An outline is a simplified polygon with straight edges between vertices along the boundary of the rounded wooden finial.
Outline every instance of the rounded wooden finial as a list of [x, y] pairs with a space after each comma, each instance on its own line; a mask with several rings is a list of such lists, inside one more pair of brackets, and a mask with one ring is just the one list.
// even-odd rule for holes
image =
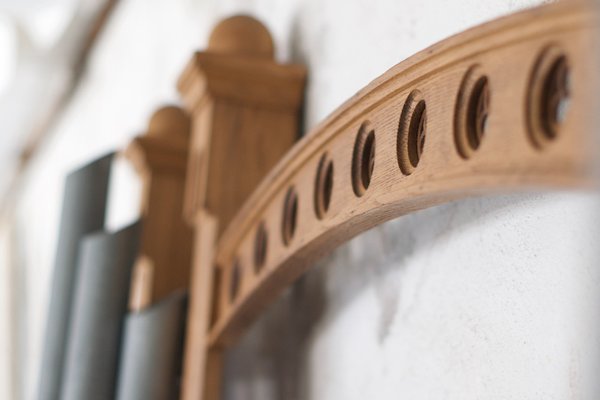
[[274, 58], [274, 46], [272, 38], [266, 27], [256, 19], [249, 16], [241, 15], [237, 15], [226, 19], [220, 22], [213, 30], [209, 39], [208, 50], [217, 53], [233, 54], [265, 58]]
[[189, 137], [191, 122], [187, 112], [176, 106], [166, 106], [157, 110], [152, 116], [148, 125], [148, 136], [167, 136], [171, 137], [176, 136], [185, 140]]

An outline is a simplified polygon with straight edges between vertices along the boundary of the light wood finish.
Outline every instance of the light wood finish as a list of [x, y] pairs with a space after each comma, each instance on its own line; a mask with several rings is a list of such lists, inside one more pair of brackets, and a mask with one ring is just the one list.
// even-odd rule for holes
[[[220, 389], [220, 375], [214, 376], [210, 374], [220, 373], [220, 363], [221, 353], [218, 348], [209, 353], [208, 344], [208, 334], [211, 321], [213, 292], [217, 271], [213, 266], [217, 240], [217, 219], [205, 212], [198, 212], [196, 223], [192, 280], [188, 316], [183, 375], [183, 381], [181, 399], [213, 399]], [[211, 369], [207, 371], [204, 370], [205, 365], [211, 365]]]
[[[228, 226], [219, 241], [216, 261], [223, 269], [223, 278], [218, 289], [218, 315], [210, 336], [211, 346], [230, 346], [264, 308], [323, 255], [359, 233], [393, 218], [441, 203], [472, 196], [527, 189], [578, 188], [591, 186], [597, 154], [594, 139], [599, 65], [595, 50], [598, 33], [598, 15], [592, 3], [566, 1], [533, 9], [474, 28], [423, 51], [392, 68], [357, 94], [299, 142], [261, 183]], [[318, 169], [324, 158], [332, 164], [330, 179]], [[330, 201], [324, 212], [322, 196], [314, 190], [330, 192]], [[261, 253], [261, 266], [256, 265], [256, 252]]]
[[184, 375], [181, 398], [186, 400], [219, 399], [221, 384], [222, 352], [220, 347], [209, 345], [209, 332], [212, 322], [213, 305], [217, 304], [213, 299], [214, 282], [223, 274], [214, 261], [217, 239], [258, 184], [296, 141], [305, 80], [305, 69], [299, 66], [278, 64], [274, 61], [272, 39], [264, 26], [250, 17], [236, 16], [223, 21], [214, 30], [210, 38], [208, 50], [194, 55], [180, 78], [179, 89], [193, 120], [193, 131], [186, 190], [185, 216], [197, 234], [194, 248], [193, 277], [185, 350]]
[[152, 116], [146, 134], [135, 138], [126, 150], [126, 155], [135, 167], [142, 179], [142, 228], [139, 254], [135, 263], [130, 300], [130, 309], [139, 310], [171, 294], [177, 289], [188, 289], [190, 277], [192, 229], [185, 223], [182, 215], [185, 179], [190, 138], [190, 118], [181, 108], [168, 106], [160, 109]]
[[151, 305], [152, 303], [152, 291], [154, 267], [151, 260], [147, 257], [140, 254], [136, 259], [132, 274], [129, 301], [129, 311], [138, 312]]
[[249, 58], [258, 57], [272, 60], [274, 56], [274, 46], [272, 38], [269, 32], [264, 25], [255, 19], [242, 15], [238, 15], [229, 18], [217, 25], [213, 30], [210, 36], [208, 46], [210, 53], [215, 54], [226, 54], [240, 56]]
[[[194, 119], [192, 149], [188, 179], [188, 191], [186, 199], [186, 212], [192, 215], [197, 209], [204, 208], [219, 219], [220, 232], [227, 225], [260, 181], [294, 143], [297, 137], [298, 116], [303, 92], [305, 73], [302, 67], [291, 65], [280, 65], [271, 59], [233, 54], [213, 53], [210, 49], [206, 52], [195, 54], [182, 76], [179, 85], [183, 98]], [[232, 24], [239, 21], [239, 17], [231, 20]], [[224, 32], [225, 28], [217, 27], [217, 31]], [[221, 24], [228, 25], [229, 19]]]
[[[184, 399], [218, 399], [222, 351], [233, 344], [258, 315], [319, 258], [357, 234], [393, 218], [431, 206], [466, 197], [518, 190], [591, 187], [596, 182], [597, 152], [595, 108], [598, 104], [598, 57], [595, 40], [600, 32], [597, 9], [591, 1], [566, 1], [533, 9], [488, 23], [448, 39], [396, 65], [349, 100], [291, 149], [260, 183], [238, 211], [242, 199], [246, 197], [260, 175], [243, 157], [264, 156], [263, 137], [244, 133], [255, 127], [255, 113], [246, 119], [231, 116], [237, 103], [254, 101], [272, 109], [292, 105], [295, 95], [276, 93], [278, 87], [295, 88], [299, 83], [277, 83], [278, 67], [266, 67], [271, 73], [262, 75], [256, 71], [266, 57], [254, 55], [254, 61], [225, 62], [224, 54], [196, 54], [180, 81], [187, 107], [194, 113], [194, 141], [189, 172], [186, 213], [192, 223], [200, 209], [208, 209], [220, 222], [217, 250], [201, 240], [195, 248], [210, 254], [195, 263], [195, 268], [208, 268], [211, 263], [218, 278], [209, 289], [206, 280], [191, 296], [205, 296], [189, 318], [196, 330], [188, 331], [187, 357], [203, 359], [201, 386]], [[233, 32], [223, 48], [236, 48]], [[197, 332], [209, 326], [210, 332]], [[283, 149], [283, 142], [272, 141]]]

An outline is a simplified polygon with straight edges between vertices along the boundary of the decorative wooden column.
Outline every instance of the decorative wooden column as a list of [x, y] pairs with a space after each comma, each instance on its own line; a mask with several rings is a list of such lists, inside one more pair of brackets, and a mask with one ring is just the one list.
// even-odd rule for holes
[[208, 346], [208, 333], [217, 302], [213, 289], [218, 287], [221, 270], [214, 262], [215, 248], [222, 232], [260, 181], [296, 141], [305, 80], [305, 69], [300, 66], [279, 64], [275, 62], [272, 38], [266, 28], [252, 17], [235, 16], [220, 23], [212, 32], [207, 51], [195, 54], [180, 78], [179, 88], [187, 108], [192, 116], [192, 139], [186, 189], [185, 208], [186, 218], [195, 230], [193, 272], [184, 366], [184, 377], [181, 398], [187, 400], [218, 399], [221, 386], [221, 349]]
[[126, 150], [126, 155], [141, 176], [143, 189], [141, 211], [142, 229], [139, 254], [135, 266], [130, 301], [130, 309], [137, 311], [165, 297], [179, 289], [188, 289], [190, 281], [192, 230], [184, 220], [181, 212], [184, 202], [184, 190], [190, 138], [190, 117], [181, 109], [174, 106], [166, 106], [156, 111], [150, 120], [146, 134], [135, 138]]
[[118, 369], [118, 382], [114, 395], [116, 400], [147, 400], [173, 398], [173, 394], [178, 392], [182, 359], [181, 342], [184, 332], [184, 318], [187, 294], [190, 284], [192, 230], [183, 217], [184, 192], [190, 139], [190, 118], [182, 109], [174, 106], [166, 106], [156, 111], [151, 118], [146, 133], [134, 139], [124, 153], [136, 169], [142, 180], [140, 245], [136, 257], [130, 290], [129, 306], [130, 312], [125, 315]]

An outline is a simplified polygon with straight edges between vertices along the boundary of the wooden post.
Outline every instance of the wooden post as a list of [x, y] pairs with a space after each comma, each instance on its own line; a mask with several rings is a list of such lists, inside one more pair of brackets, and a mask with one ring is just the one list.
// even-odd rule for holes
[[167, 106], [156, 111], [150, 121], [147, 133], [134, 139], [126, 150], [126, 154], [142, 178], [142, 229], [139, 254], [135, 264], [130, 301], [130, 309], [137, 311], [171, 294], [177, 289], [188, 289], [190, 279], [192, 230], [183, 218], [184, 191], [190, 136], [190, 119], [182, 109], [172, 106]]
[[211, 325], [211, 315], [216, 312], [216, 301], [220, 271], [214, 264], [214, 253], [220, 234], [264, 176], [296, 141], [305, 80], [305, 68], [298, 66], [277, 64], [273, 58], [273, 43], [270, 34], [261, 23], [250, 17], [236, 16], [223, 21], [213, 30], [207, 51], [195, 54], [180, 78], [179, 88], [187, 108], [192, 116], [192, 139], [187, 178], [185, 205], [186, 218], [195, 230], [193, 273], [185, 351], [184, 374], [181, 398], [187, 400], [212, 400], [220, 398], [222, 350], [208, 346], [208, 332]]

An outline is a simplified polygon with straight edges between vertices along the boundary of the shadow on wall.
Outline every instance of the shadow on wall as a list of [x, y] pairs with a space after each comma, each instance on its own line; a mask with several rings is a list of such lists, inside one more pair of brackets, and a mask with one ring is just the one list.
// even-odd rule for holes
[[412, 282], [417, 298], [427, 275], [428, 265], [417, 265], [410, 260], [414, 255], [440, 246], [459, 231], [484, 224], [486, 220], [506, 213], [508, 208], [531, 205], [542, 199], [545, 195], [520, 194], [516, 195], [472, 199], [439, 206], [408, 215], [376, 227], [347, 243], [322, 260], [285, 293], [277, 302], [268, 309], [239, 342], [227, 354], [225, 376], [224, 398], [228, 400], [239, 399], [259, 400], [309, 399], [311, 384], [308, 371], [310, 351], [319, 333], [366, 291], [374, 291], [379, 313], [375, 328], [378, 345], [383, 345], [390, 333], [390, 327], [395, 320], [407, 318], [411, 312], [411, 304], [400, 304], [402, 274], [407, 267], [423, 269], [418, 275], [423, 281]]

